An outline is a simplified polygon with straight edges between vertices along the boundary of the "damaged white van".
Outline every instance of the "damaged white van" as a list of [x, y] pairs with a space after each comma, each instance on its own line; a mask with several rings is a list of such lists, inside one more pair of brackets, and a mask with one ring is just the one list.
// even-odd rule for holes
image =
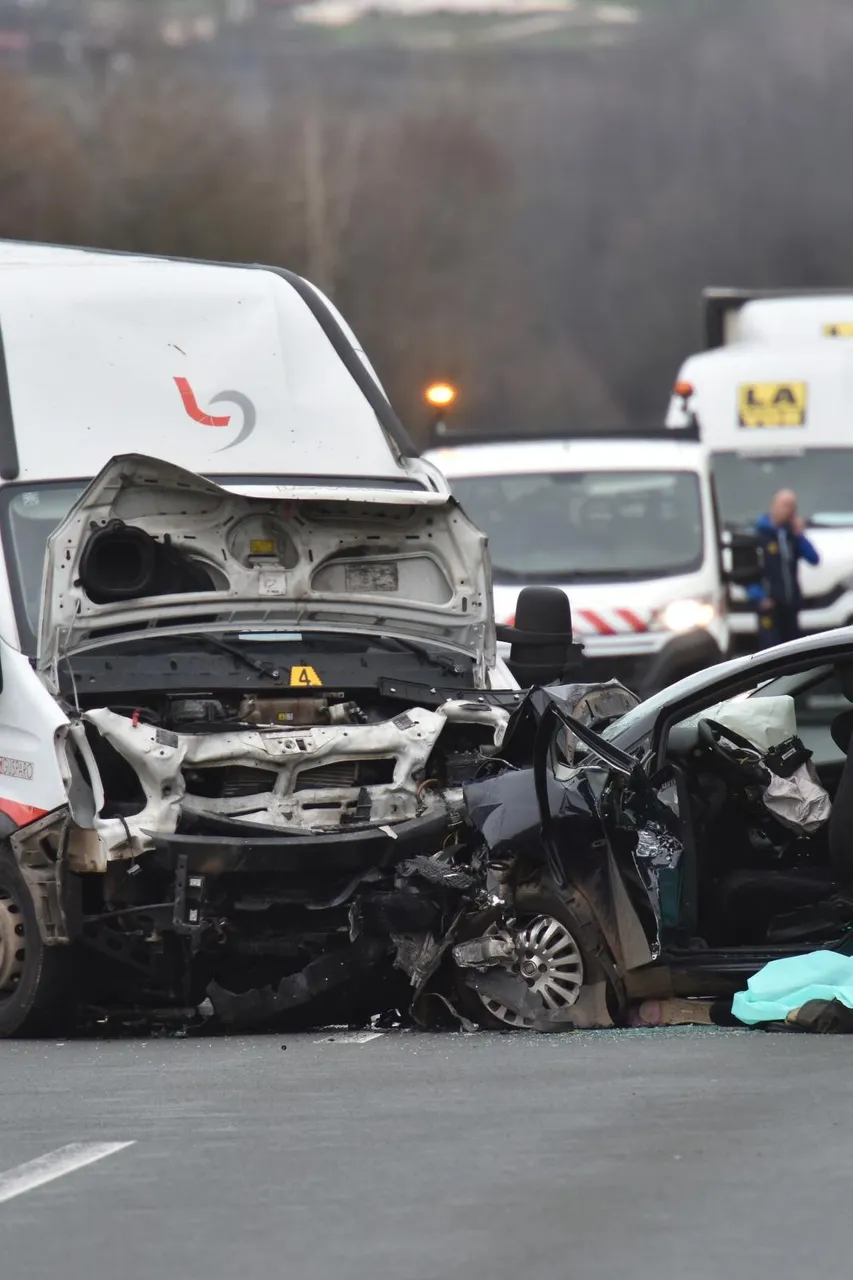
[[[354, 931], [353, 898], [357, 886], [382, 888], [385, 870], [452, 846], [461, 818], [461, 785], [498, 751], [519, 684], [497, 657], [486, 538], [464, 517], [435, 468], [418, 459], [354, 338], [323, 296], [299, 278], [277, 270], [139, 259], [8, 244], [0, 247], [0, 541], [0, 1036], [52, 1031], [85, 1009], [94, 1014], [193, 1010], [206, 996], [249, 1021], [261, 990], [276, 993], [265, 1009], [277, 1015], [309, 1006], [316, 1022], [336, 995], [353, 1002], [377, 944]], [[570, 619], [548, 637], [569, 658]]]

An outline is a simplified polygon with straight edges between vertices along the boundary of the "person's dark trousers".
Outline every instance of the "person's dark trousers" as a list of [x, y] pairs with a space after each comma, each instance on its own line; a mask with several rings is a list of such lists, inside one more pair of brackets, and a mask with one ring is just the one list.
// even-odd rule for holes
[[758, 614], [759, 647], [763, 649], [798, 638], [800, 634], [797, 608], [789, 605], [776, 604], [769, 610]]

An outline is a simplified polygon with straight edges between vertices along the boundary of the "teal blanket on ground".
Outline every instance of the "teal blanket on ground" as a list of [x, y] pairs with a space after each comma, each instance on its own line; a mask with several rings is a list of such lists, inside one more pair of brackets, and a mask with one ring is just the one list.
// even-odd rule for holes
[[747, 989], [734, 997], [732, 1008], [733, 1015], [748, 1026], [763, 1022], [784, 1021], [788, 1013], [811, 1000], [838, 1001], [853, 1010], [853, 957], [827, 951], [817, 951], [809, 954], [772, 961], [748, 980]]

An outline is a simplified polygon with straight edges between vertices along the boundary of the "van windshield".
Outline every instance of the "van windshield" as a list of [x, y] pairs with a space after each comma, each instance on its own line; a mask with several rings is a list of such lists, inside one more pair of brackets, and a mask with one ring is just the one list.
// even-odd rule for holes
[[697, 474], [685, 471], [644, 471], [599, 471], [465, 477], [450, 480], [452, 491], [467, 514], [489, 537], [495, 581], [612, 581], [673, 576], [700, 568], [704, 554], [702, 508]]
[[772, 497], [779, 489], [789, 488], [795, 490], [802, 516], [817, 526], [853, 526], [853, 449], [827, 448], [774, 456], [769, 454], [750, 457], [736, 451], [712, 453], [712, 465], [722, 522], [731, 526], [752, 525], [768, 508]]

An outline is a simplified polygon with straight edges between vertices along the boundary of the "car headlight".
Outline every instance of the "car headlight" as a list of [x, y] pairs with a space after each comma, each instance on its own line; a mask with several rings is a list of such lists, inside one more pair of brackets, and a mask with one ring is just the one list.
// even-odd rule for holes
[[687, 598], [673, 601], [661, 609], [656, 619], [660, 627], [678, 634], [707, 627], [712, 623], [716, 615], [715, 605], [709, 600]]

